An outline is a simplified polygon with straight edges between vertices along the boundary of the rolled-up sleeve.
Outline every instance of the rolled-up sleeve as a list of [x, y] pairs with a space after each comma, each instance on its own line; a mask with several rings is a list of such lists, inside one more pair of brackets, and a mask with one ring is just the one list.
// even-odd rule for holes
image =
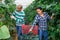
[[13, 12], [12, 16], [16, 17], [15, 14], [15, 12]]
[[47, 19], [50, 20], [51, 20], [51, 18], [48, 14], [47, 12]]

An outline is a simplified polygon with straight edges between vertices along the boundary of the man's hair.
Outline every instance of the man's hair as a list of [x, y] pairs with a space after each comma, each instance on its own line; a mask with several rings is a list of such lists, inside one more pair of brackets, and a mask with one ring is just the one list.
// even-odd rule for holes
[[35, 9], [39, 9], [42, 10], [42, 7], [38, 7]]
[[23, 6], [19, 4], [20, 5], [16, 5], [16, 7], [19, 6], [22, 8], [23, 8]]

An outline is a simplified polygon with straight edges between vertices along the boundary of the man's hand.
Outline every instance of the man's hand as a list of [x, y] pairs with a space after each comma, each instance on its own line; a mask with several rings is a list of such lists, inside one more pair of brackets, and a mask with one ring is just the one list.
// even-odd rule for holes
[[55, 14], [53, 12], [51, 18], [52, 19]]
[[13, 16], [9, 16], [13, 19], [15, 20], [17, 19]]

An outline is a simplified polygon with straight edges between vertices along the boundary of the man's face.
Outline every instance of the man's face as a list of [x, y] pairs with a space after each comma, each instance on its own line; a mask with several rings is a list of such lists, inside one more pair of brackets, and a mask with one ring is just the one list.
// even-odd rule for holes
[[42, 10], [38, 9], [36, 10], [38, 14], [41, 14], [42, 12]]
[[21, 6], [17, 6], [16, 9], [17, 11], [21, 11], [22, 9], [22, 7]]

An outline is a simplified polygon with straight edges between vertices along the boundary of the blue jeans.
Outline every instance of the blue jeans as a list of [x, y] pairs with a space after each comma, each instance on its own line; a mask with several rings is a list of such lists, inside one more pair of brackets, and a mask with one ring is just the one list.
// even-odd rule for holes
[[42, 40], [42, 35], [44, 38], [44, 40], [48, 40], [48, 31], [46, 30], [39, 30], [41, 29], [38, 30], [39, 34], [39, 40]]
[[[16, 26], [17, 34], [18, 36], [18, 40], [20, 40], [20, 37], [22, 34], [22, 26]], [[24, 37], [22, 36], [22, 40], [24, 40]]]

